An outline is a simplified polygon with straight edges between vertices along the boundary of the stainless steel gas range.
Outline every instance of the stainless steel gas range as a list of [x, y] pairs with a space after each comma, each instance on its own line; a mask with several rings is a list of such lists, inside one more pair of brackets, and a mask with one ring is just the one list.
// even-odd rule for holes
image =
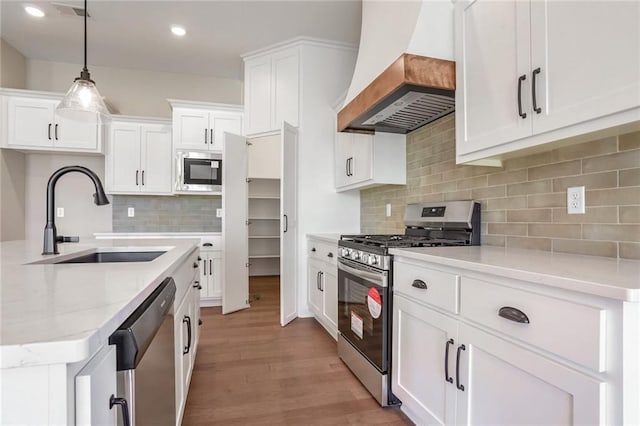
[[407, 205], [404, 219], [405, 233], [401, 235], [343, 235], [339, 241], [338, 260], [338, 355], [382, 406], [392, 406], [400, 403], [392, 393], [390, 384], [393, 282], [393, 261], [389, 248], [480, 245], [480, 204], [473, 201], [450, 201], [448, 202]]

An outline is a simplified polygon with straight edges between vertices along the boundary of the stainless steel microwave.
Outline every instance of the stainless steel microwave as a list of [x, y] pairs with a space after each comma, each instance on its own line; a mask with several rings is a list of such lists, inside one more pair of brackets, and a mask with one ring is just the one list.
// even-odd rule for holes
[[222, 155], [215, 153], [187, 151], [178, 150], [176, 153], [177, 158], [176, 169], [176, 192], [197, 192], [202, 193], [222, 191]]

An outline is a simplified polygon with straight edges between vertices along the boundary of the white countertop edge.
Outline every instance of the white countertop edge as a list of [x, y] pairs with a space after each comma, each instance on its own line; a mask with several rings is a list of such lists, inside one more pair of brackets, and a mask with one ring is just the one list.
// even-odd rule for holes
[[[462, 259], [457, 259], [451, 256], [451, 250], [445, 255], [438, 255], [437, 252], [431, 253], [426, 253], [413, 249], [391, 249], [389, 253], [399, 258], [407, 258], [422, 261], [426, 261], [452, 267], [460, 268], [477, 272], [486, 273], [514, 279], [593, 295], [635, 303], [640, 302], [640, 283], [638, 288], [627, 288], [608, 284], [596, 281], [590, 281], [553, 274], [500, 265], [496, 265]], [[523, 249], [514, 249], [510, 252], [519, 252], [525, 255], [530, 254], [534, 256], [563, 256], [567, 258], [608, 259], [599, 257], [535, 251]], [[635, 262], [623, 260], [621, 262]]]
[[197, 237], [209, 238], [222, 237], [222, 232], [165, 232], [167, 233], [159, 232], [135, 232], [129, 233], [125, 232], [121, 233], [115, 233], [94, 233], [93, 236], [97, 239], [107, 239], [148, 238], [199, 238]]
[[337, 244], [340, 239], [341, 234], [327, 233], [320, 233], [318, 234], [306, 234], [306, 236], [309, 240], [309, 238], [328, 242], [333, 244]]

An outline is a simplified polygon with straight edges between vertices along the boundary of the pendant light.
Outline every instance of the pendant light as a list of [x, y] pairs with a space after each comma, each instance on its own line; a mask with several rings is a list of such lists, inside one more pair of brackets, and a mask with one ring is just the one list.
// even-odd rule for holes
[[90, 74], [87, 68], [87, 0], [84, 0], [84, 66], [79, 77], [75, 79], [73, 84], [62, 100], [56, 108], [56, 113], [63, 117], [69, 118], [74, 120], [91, 122], [93, 121], [105, 123], [109, 120], [110, 116], [109, 112], [104, 102], [97, 89], [94, 81], [90, 79]]

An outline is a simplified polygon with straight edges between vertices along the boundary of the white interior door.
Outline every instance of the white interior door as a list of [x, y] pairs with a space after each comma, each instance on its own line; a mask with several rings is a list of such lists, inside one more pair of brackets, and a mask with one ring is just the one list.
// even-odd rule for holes
[[284, 121], [282, 131], [282, 161], [281, 182], [280, 207], [282, 218], [280, 236], [280, 301], [281, 325], [284, 326], [297, 317], [297, 284], [296, 280], [297, 258], [297, 160], [298, 130]]
[[224, 250], [222, 313], [225, 314], [250, 307], [248, 301], [248, 198], [247, 169], [247, 151], [246, 138], [230, 133], [225, 133], [223, 147], [223, 176], [222, 205], [224, 213], [222, 223]]

